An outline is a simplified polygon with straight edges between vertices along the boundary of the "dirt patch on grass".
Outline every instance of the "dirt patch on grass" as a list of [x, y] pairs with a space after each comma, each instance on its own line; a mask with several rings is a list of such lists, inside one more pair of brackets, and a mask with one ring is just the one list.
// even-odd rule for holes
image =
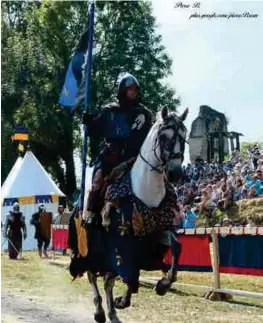
[[72, 322], [81, 323], [84, 321], [88, 323], [92, 323], [93, 321], [92, 315], [84, 307], [80, 309], [80, 305], [77, 309], [75, 306], [71, 308], [67, 306], [63, 308], [59, 305], [57, 306], [55, 300], [53, 306], [36, 297], [29, 296], [24, 294], [13, 294], [9, 292], [4, 291], [1, 295], [1, 300], [2, 304], [1, 311], [1, 322], [6, 323], [16, 322], [37, 323], [60, 323], [65, 322], [74, 323]]
[[[25, 253], [23, 261], [10, 261], [6, 255], [2, 256], [2, 307], [3, 313], [2, 322], [52, 322], [92, 322], [94, 308], [93, 303], [93, 293], [85, 278], [80, 279], [71, 284], [71, 277], [65, 269], [56, 266], [52, 266], [45, 260], [40, 260], [35, 253]], [[239, 298], [235, 297], [233, 302], [226, 303], [220, 302], [213, 302], [203, 299], [201, 294], [196, 295], [179, 293], [169, 293], [163, 297], [158, 296], [149, 288], [140, 288], [139, 294], [133, 296], [132, 306], [124, 311], [118, 311], [119, 317], [123, 323], [133, 323], [137, 322], [154, 323], [178, 322], [182, 323], [197, 322], [228, 322], [239, 323], [242, 316], [242, 323], [263, 322], [263, 300]], [[230, 288], [259, 291], [263, 291], [262, 278], [249, 276], [222, 275], [223, 286]], [[212, 286], [212, 274], [206, 274], [186, 273], [179, 273], [179, 282], [191, 283]], [[118, 282], [114, 291], [115, 295], [120, 296], [124, 289], [124, 285]], [[102, 297], [105, 298], [101, 280], [99, 284]], [[152, 276], [159, 276], [160, 272], [153, 272]], [[21, 308], [17, 313], [16, 307]], [[149, 275], [149, 272], [141, 274]]]

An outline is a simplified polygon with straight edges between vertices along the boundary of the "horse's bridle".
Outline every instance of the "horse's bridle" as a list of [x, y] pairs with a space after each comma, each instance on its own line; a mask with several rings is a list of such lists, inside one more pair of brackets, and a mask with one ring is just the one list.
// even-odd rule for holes
[[[184, 138], [179, 134], [179, 129], [181, 128], [186, 128], [181, 120], [178, 125], [169, 125], [165, 126], [161, 124], [159, 126], [155, 143], [153, 147], [154, 152], [155, 156], [160, 162], [160, 164], [156, 166], [153, 165], [148, 161], [146, 159], [142, 154], [140, 149], [139, 155], [144, 162], [151, 168], [151, 171], [155, 171], [161, 174], [163, 173], [163, 168], [166, 164], [168, 162], [173, 159], [177, 158], [177, 157], [182, 159], [183, 162], [184, 157], [185, 141], [187, 144], [187, 140]], [[164, 153], [164, 141], [161, 136], [162, 131], [169, 130], [170, 129], [174, 131], [174, 132], [173, 136], [170, 141], [169, 146], [170, 146], [168, 158], [165, 158]], [[175, 144], [178, 137], [179, 137], [180, 143], [180, 148], [181, 148], [180, 152], [174, 153], [173, 149], [174, 149]], [[160, 145], [160, 159], [157, 155], [156, 150]]]

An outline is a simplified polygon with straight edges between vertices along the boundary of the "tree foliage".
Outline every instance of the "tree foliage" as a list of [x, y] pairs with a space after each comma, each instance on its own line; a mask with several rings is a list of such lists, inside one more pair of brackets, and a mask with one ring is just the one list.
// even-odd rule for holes
[[241, 157], [245, 159], [249, 159], [251, 157], [248, 152], [251, 151], [255, 144], [257, 144], [262, 150], [263, 146], [263, 143], [257, 142], [242, 142], [241, 145], [241, 149], [240, 154], [241, 152]]
[[[32, 2], [2, 2], [2, 137], [2, 181], [6, 177], [14, 162], [16, 154], [10, 142], [12, 131], [16, 124], [22, 124], [30, 128], [30, 145], [39, 160], [57, 181], [64, 192], [71, 198], [76, 188], [76, 181], [73, 152], [79, 152], [81, 144], [79, 121], [80, 110], [73, 119], [67, 109], [58, 106], [58, 101], [70, 59], [75, 46], [80, 36], [87, 24], [89, 2], [75, 1], [69, 2], [49, 1], [45, 0]], [[179, 102], [173, 89], [164, 84], [164, 80], [171, 72], [172, 61], [169, 57], [162, 43], [161, 36], [156, 33], [156, 24], [152, 12], [152, 8], [149, 2], [136, 1], [132, 2], [105, 2], [96, 2], [95, 23], [95, 42], [100, 45], [93, 62], [91, 104], [92, 109], [98, 108], [103, 104], [113, 99], [116, 93], [116, 82], [119, 74], [127, 71], [133, 74], [139, 79], [144, 97], [144, 104], [152, 110], [156, 111], [159, 106], [166, 104], [174, 110]], [[98, 151], [98, 144], [91, 145], [90, 154], [92, 158]]]

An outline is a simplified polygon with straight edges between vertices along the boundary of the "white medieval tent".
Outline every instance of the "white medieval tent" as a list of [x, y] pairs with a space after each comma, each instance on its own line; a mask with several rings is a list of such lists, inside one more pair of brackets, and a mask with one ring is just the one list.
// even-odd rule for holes
[[[6, 214], [12, 209], [12, 205], [17, 201], [20, 205], [20, 209], [23, 213], [26, 219], [27, 233], [27, 239], [23, 241], [23, 250], [32, 250], [36, 249], [36, 241], [34, 238], [35, 230], [34, 226], [30, 225], [30, 221], [32, 214], [38, 210], [38, 204], [43, 203], [46, 207], [47, 212], [57, 213], [59, 196], [65, 196], [50, 177], [46, 171], [31, 151], [27, 151], [24, 158], [19, 157], [13, 167], [3, 185], [1, 189], [1, 197], [2, 201], [1, 212], [3, 225], [5, 221]], [[6, 250], [7, 246], [7, 242], [5, 242], [1, 248]]]

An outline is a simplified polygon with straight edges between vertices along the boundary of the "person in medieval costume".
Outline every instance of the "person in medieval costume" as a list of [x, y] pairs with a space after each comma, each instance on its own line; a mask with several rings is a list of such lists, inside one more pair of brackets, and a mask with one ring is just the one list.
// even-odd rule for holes
[[35, 227], [35, 235], [34, 237], [37, 241], [38, 250], [40, 258], [42, 258], [42, 248], [43, 250], [43, 256], [47, 258], [48, 257], [47, 253], [47, 249], [50, 243], [50, 240], [45, 238], [41, 233], [40, 224], [41, 226], [41, 213], [42, 213], [46, 211], [45, 205], [44, 204], [40, 204], [38, 207], [38, 212], [34, 213], [30, 221], [31, 225], [34, 225]]
[[24, 217], [22, 212], [20, 212], [20, 205], [16, 202], [13, 206], [13, 210], [8, 213], [6, 217], [6, 220], [4, 228], [4, 235], [8, 240], [8, 244], [9, 258], [12, 259], [19, 259], [20, 255], [19, 255], [22, 249], [22, 232], [23, 230], [23, 235], [25, 240], [27, 236], [27, 232], [25, 222], [25, 217]]
[[104, 138], [105, 144], [103, 148], [95, 162], [92, 180], [92, 187], [88, 197], [87, 210], [88, 218], [92, 223], [92, 219], [97, 219], [94, 215], [100, 213], [104, 203], [104, 199], [105, 177], [109, 175], [113, 169], [122, 164], [123, 167], [131, 167], [136, 158], [143, 143], [152, 125], [152, 115], [150, 111], [141, 104], [141, 99], [139, 82], [133, 75], [126, 73], [121, 79], [118, 86], [117, 102], [108, 104], [101, 110], [100, 114], [96, 116], [85, 112], [82, 120], [83, 124], [88, 125], [88, 135], [94, 138]]
[[59, 225], [63, 222], [60, 221], [62, 221], [62, 217], [64, 214], [65, 209], [63, 205], [59, 205], [58, 208], [58, 212], [55, 216], [53, 220], [53, 224], [55, 225]]

